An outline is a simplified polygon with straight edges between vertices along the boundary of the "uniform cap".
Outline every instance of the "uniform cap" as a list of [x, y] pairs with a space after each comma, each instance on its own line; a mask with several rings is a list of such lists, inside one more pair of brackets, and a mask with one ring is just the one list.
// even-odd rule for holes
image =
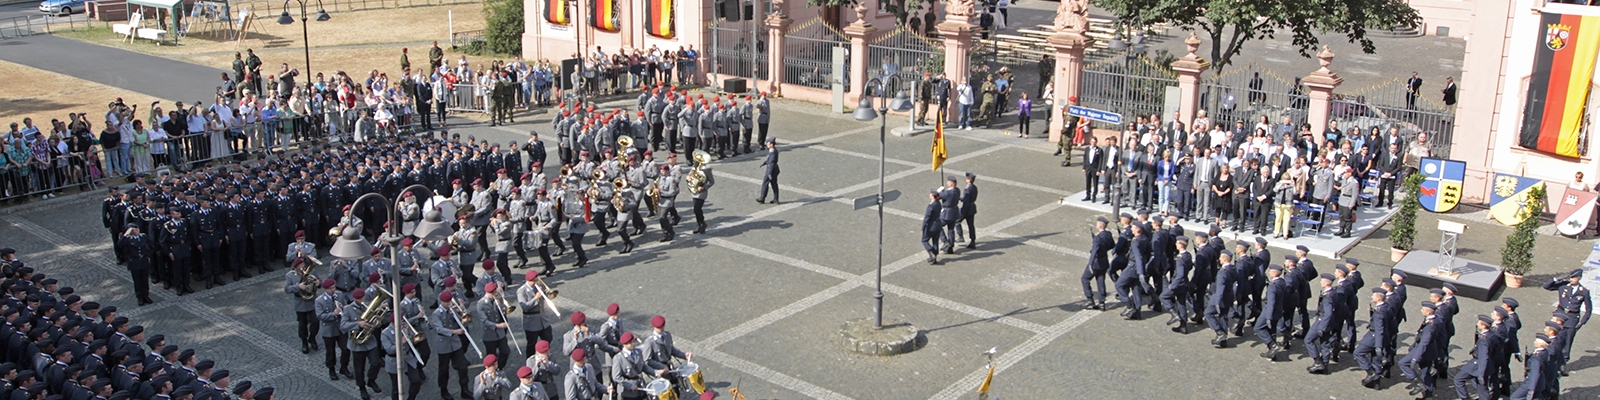
[[1454, 284], [1446, 282], [1442, 285], [1442, 289], [1446, 290], [1453, 294], [1453, 293], [1457, 292], [1456, 286]]
[[666, 322], [666, 320], [663, 316], [657, 315], [650, 320], [651, 327], [656, 328], [663, 328]]
[[453, 180], [452, 179], [452, 184], [455, 185], [461, 184], [462, 182], [460, 178], [458, 178]]
[[1177, 236], [1174, 240], [1175, 242], [1179, 242], [1188, 243], [1189, 241], [1188, 237], [1184, 236]]
[[1543, 333], [1538, 333], [1534, 336], [1537, 341], [1541, 341], [1546, 343], [1547, 344], [1551, 343], [1551, 338]]
[[415, 291], [417, 286], [416, 283], [408, 283], [403, 286], [401, 290], [403, 294], [407, 294], [411, 293]]
[[253, 383], [247, 380], [245, 381], [241, 381], [236, 383], [232, 391], [235, 396], [239, 396], [248, 391], [253, 387]]
[[516, 374], [518, 378], [528, 378], [532, 376], [533, 372], [531, 368], [527, 366], [523, 366], [518, 369], [517, 374]]
[[1403, 279], [1407, 278], [1407, 274], [1405, 272], [1396, 269], [1392, 271], [1392, 274], [1399, 277]]
[[436, 250], [437, 255], [440, 256], [445, 256], [449, 255], [450, 252], [448, 247], [441, 247]]
[[1268, 240], [1262, 237], [1258, 236], [1254, 238], [1255, 243], [1259, 244], [1260, 246], [1265, 247], [1268, 245]]
[[1133, 217], [1134, 216], [1130, 214], [1125, 212], [1119, 215], [1120, 218], [1125, 219], [1132, 219]]
[[580, 311], [576, 311], [571, 314], [570, 321], [573, 325], [582, 325], [586, 323], [586, 315]]
[[1445, 291], [1441, 289], [1430, 289], [1429, 292], [1431, 294], [1435, 294], [1443, 296], [1445, 293]]
[[1282, 272], [1283, 268], [1279, 265], [1272, 265], [1268, 267], [1269, 272], [1273, 270], [1277, 271]]
[[1108, 224], [1110, 222], [1103, 216], [1097, 216], [1096, 219], [1097, 222], [1102, 223]]
[[1384, 284], [1392, 286], [1398, 286], [1398, 284], [1391, 279], [1386, 278], [1381, 281], [1382, 284]]
[[1375, 287], [1370, 290], [1371, 293], [1385, 294], [1385, 295], [1389, 292], [1380, 287]]
[[1359, 260], [1352, 258], [1346, 258], [1345, 260], [1345, 264], [1359, 267], [1361, 264]]
[[606, 309], [607, 315], [618, 315], [620, 311], [620, 306], [616, 303], [610, 303]]
[[1549, 328], [1553, 329], [1559, 332], [1563, 327], [1561, 324], [1553, 321], [1545, 321], [1545, 326]]
[[1285, 262], [1286, 261], [1295, 261], [1298, 259], [1293, 255], [1287, 255], [1287, 253], [1284, 257]]
[[625, 344], [634, 342], [635, 338], [632, 332], [623, 332], [620, 337], [620, 343]]
[[487, 292], [493, 292], [499, 289], [499, 285], [497, 283], [493, 282], [489, 282], [485, 284], [484, 291]]
[[1568, 274], [1568, 279], [1577, 278], [1578, 278], [1582, 277], [1583, 271], [1582, 269], [1575, 269]]
[[496, 354], [486, 354], [483, 359], [483, 365], [486, 367], [496, 364], [498, 360]]
[[1493, 321], [1488, 315], [1480, 314], [1476, 316], [1478, 321], [1483, 322], [1488, 324], [1492, 324], [1494, 322]]
[[369, 273], [368, 279], [369, 283], [376, 283], [380, 281], [381, 279], [381, 274], [378, 272], [374, 272], [370, 274]]
[[212, 382], [220, 381], [229, 377], [231, 373], [230, 371], [223, 369], [225, 370], [220, 370], [213, 372], [210, 378]]
[[1321, 279], [1328, 280], [1332, 281], [1336, 279], [1334, 275], [1330, 273], [1323, 273], [1319, 275]]
[[1303, 252], [1309, 253], [1309, 248], [1303, 245], [1297, 245], [1295, 249], [1298, 251]]
[[1496, 307], [1492, 310], [1497, 314], [1503, 319], [1509, 316], [1509, 312], [1508, 312], [1503, 308]]
[[474, 179], [472, 182], [473, 185], [482, 185], [483, 183], [483, 179], [481, 178], [477, 178], [479, 179]]
[[573, 361], [579, 361], [584, 360], [587, 355], [585, 349], [581, 348], [577, 348], [572, 351], [571, 356]]
[[1237, 241], [1236, 242], [1236, 246], [1243, 247], [1247, 248], [1250, 247], [1250, 242], [1248, 242], [1243, 240], [1239, 240]]
[[351, 293], [352, 298], [359, 300], [364, 298], [366, 294], [365, 288], [357, 288]]
[[447, 287], [452, 287], [457, 284], [457, 280], [455, 276], [447, 276], [442, 282], [443, 285]]
[[321, 287], [325, 289], [327, 288], [331, 288], [335, 286], [335, 281], [331, 278], [327, 278], [322, 282]]
[[550, 351], [550, 342], [543, 340], [539, 340], [535, 345], [535, 351], [540, 353], [544, 353]]
[[439, 295], [439, 301], [446, 303], [453, 301], [453, 292], [447, 290], [445, 291], [441, 291]]
[[1339, 265], [1340, 266], [1335, 266], [1335, 270], [1342, 273], [1348, 275], [1349, 271], [1345, 266]]
[[410, 238], [403, 238], [401, 242], [402, 247], [403, 246], [412, 246], [414, 243], [414, 239]]
[[1431, 301], [1424, 301], [1419, 304], [1424, 308], [1435, 309], [1437, 308], [1437, 304]]
[[1506, 297], [1502, 299], [1502, 303], [1513, 308], [1519, 307], [1519, 302], [1515, 299], [1510, 297]]

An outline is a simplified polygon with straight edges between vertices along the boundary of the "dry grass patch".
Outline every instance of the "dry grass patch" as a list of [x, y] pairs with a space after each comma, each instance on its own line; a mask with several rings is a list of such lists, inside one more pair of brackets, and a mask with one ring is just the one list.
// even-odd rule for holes
[[106, 104], [118, 97], [123, 98], [126, 103], [147, 105], [158, 99], [148, 95], [108, 86], [49, 71], [42, 70], [0, 60], [0, 75], [12, 82], [27, 82], [27, 85], [10, 85], [0, 98], [0, 122], [7, 124], [14, 122], [20, 123], [23, 118], [32, 118], [37, 126], [47, 126], [51, 119], [67, 120], [67, 113], [80, 112], [96, 116], [93, 121], [100, 121], [99, 115], [106, 111]]
[[[315, 73], [320, 72], [328, 75], [337, 70], [345, 71], [354, 78], [366, 78], [368, 71], [375, 69], [390, 76], [391, 81], [398, 79], [401, 73], [399, 61], [402, 45], [385, 45], [357, 48], [329, 49], [311, 49], [311, 67], [315, 72], [301, 71], [303, 76], [314, 80]], [[264, 61], [263, 74], [275, 74], [280, 68], [280, 63], [288, 63], [291, 68], [304, 68], [305, 56], [301, 51], [258, 53]], [[213, 54], [176, 58], [181, 61], [228, 69], [232, 59], [231, 55]], [[413, 70], [420, 70], [428, 67], [427, 48], [412, 48], [410, 59]], [[508, 58], [498, 58], [467, 55], [469, 64], [475, 66], [486, 65], [491, 61], [497, 59], [510, 61]], [[449, 65], [454, 65], [463, 54], [447, 50], [445, 58]]]
[[[311, 48], [370, 44], [411, 43], [437, 40], [448, 44], [450, 29], [449, 13], [454, 14], [454, 28], [456, 32], [485, 29], [481, 3], [396, 8], [330, 13], [332, 20], [319, 22], [313, 20], [307, 26]], [[74, 32], [62, 32], [57, 35], [94, 43], [157, 55], [172, 56], [226, 54], [230, 63], [233, 53], [251, 49], [259, 51], [278, 49], [301, 49], [303, 39], [301, 22], [297, 11], [293, 12], [297, 23], [289, 25], [276, 24], [277, 15], [265, 15], [266, 9], [259, 9], [253, 27], [242, 41], [223, 40], [203, 32], [193, 33], [182, 39], [178, 46], [158, 45], [146, 39], [128, 43], [107, 28], [95, 28]], [[210, 65], [228, 66], [228, 62]], [[425, 61], [426, 51], [419, 54]]]

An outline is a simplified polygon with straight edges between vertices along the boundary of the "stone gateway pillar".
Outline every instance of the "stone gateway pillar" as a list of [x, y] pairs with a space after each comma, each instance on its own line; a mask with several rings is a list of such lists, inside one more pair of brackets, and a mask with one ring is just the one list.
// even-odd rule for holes
[[1191, 127], [1196, 116], [1200, 98], [1199, 77], [1210, 68], [1210, 63], [1195, 55], [1202, 41], [1192, 31], [1190, 37], [1185, 42], [1188, 52], [1186, 56], [1173, 62], [1170, 66], [1179, 76], [1178, 80], [1180, 89], [1179, 120], [1187, 127]]
[[1317, 54], [1321, 68], [1302, 79], [1302, 83], [1307, 87], [1309, 100], [1307, 121], [1311, 126], [1315, 142], [1320, 146], [1326, 139], [1321, 133], [1327, 128], [1331, 113], [1331, 103], [1332, 93], [1344, 80], [1328, 68], [1336, 55], [1325, 45], [1323, 50]]

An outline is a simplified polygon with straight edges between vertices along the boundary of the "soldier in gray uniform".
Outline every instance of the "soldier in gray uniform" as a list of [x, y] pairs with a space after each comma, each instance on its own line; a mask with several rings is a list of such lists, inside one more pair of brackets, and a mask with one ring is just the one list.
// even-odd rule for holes
[[537, 200], [531, 219], [532, 226], [523, 238], [530, 243], [536, 244], [536, 250], [544, 266], [543, 270], [547, 275], [555, 270], [548, 247], [549, 241], [554, 240], [560, 245], [559, 232], [559, 215], [556, 210], [557, 203], [551, 200], [546, 189], [541, 188], [536, 191]]
[[458, 262], [452, 259], [452, 253], [449, 246], [442, 246], [435, 251], [438, 258], [431, 264], [429, 270], [429, 281], [430, 285], [437, 292], [443, 290], [443, 283], [446, 278], [457, 277], [461, 275], [461, 268]]
[[660, 219], [660, 225], [664, 235], [661, 242], [670, 242], [675, 235], [673, 227], [679, 222], [680, 218], [675, 207], [675, 199], [679, 192], [678, 185], [678, 177], [671, 165], [661, 165], [660, 170], [660, 176], [655, 180], [658, 193], [658, 212]]
[[[402, 297], [399, 308], [399, 316], [411, 325], [403, 329], [407, 337], [421, 334], [420, 330], [426, 330], [429, 326], [428, 318], [420, 301], [420, 284], [404, 284], [401, 288]], [[417, 349], [417, 354], [425, 363], [433, 354], [430, 349], [428, 340], [423, 340], [414, 344]]]
[[[531, 218], [535, 205], [531, 199], [525, 199], [524, 193], [532, 194], [524, 185], [512, 189], [504, 207], [507, 211], [508, 223], [512, 232], [510, 244], [520, 258], [515, 267], [520, 269], [526, 267], [527, 261], [525, 239], [527, 232], [531, 227]], [[502, 261], [500, 265], [506, 265], [506, 261]], [[509, 275], [508, 271], [501, 272]]]
[[647, 113], [648, 133], [647, 137], [649, 141], [643, 143], [648, 143], [650, 149], [659, 151], [663, 140], [663, 131], [665, 124], [666, 112], [668, 107], [669, 99], [658, 88], [646, 107]]
[[[669, 94], [667, 103], [663, 111], [663, 129], [662, 136], [666, 142], [666, 150], [675, 154], [678, 150], [680, 119], [681, 113], [686, 109], [684, 97], [679, 97], [673, 94]], [[661, 147], [657, 146], [653, 149], [660, 151]]]
[[[653, 177], [658, 175], [658, 171], [654, 169], [652, 161], [648, 165], [640, 159], [640, 155], [636, 154], [629, 157], [626, 178], [630, 188], [638, 201], [642, 202], [649, 211], [651, 218], [655, 215], [656, 204], [645, 199], [646, 194], [654, 182]], [[640, 213], [636, 212], [630, 217], [635, 229], [634, 235], [641, 234], [644, 229], [644, 222]], [[643, 152], [647, 158], [651, 152]]]
[[698, 192], [692, 193], [693, 208], [693, 212], [697, 226], [693, 233], [698, 234], [704, 234], [707, 228], [703, 212], [703, 207], [709, 195], [710, 188], [715, 185], [715, 180], [712, 166], [706, 165], [699, 169], [704, 176], [704, 181], [699, 185]]
[[[474, 267], [481, 259], [477, 247], [473, 244], [481, 237], [478, 232], [470, 226], [469, 219], [464, 216], [458, 222], [459, 229], [454, 235], [456, 244], [455, 248], [457, 252], [456, 260], [459, 267], [456, 275], [468, 288], [475, 288], [478, 279], [472, 272]], [[466, 294], [469, 299], [477, 296], [469, 290]], [[441, 280], [441, 277], [435, 276], [434, 280]]]
[[[581, 353], [587, 355], [581, 360], [595, 367], [600, 367], [604, 365], [604, 355], [617, 352], [617, 348], [606, 343], [602, 335], [592, 332], [587, 325], [587, 316], [580, 311], [574, 311], [568, 319], [573, 323], [573, 328], [563, 336], [563, 350], [565, 354], [573, 355]], [[575, 362], [573, 367], [574, 371], [579, 368]], [[600, 378], [596, 376], [597, 383]]]
[[476, 242], [460, 242], [461, 245], [477, 245], [477, 251], [485, 253], [489, 251], [488, 245], [487, 226], [494, 210], [494, 198], [492, 193], [487, 187], [487, 183], [480, 178], [472, 182], [471, 204], [475, 208], [471, 215], [471, 228], [476, 231]]
[[600, 400], [603, 393], [609, 393], [610, 389], [602, 384], [596, 374], [596, 368], [585, 359], [590, 356], [588, 352], [580, 348], [571, 352], [572, 361], [572, 368], [565, 377], [563, 391], [565, 400]]
[[446, 305], [455, 301], [453, 292], [441, 290], [438, 298], [441, 306], [435, 309], [431, 318], [431, 327], [440, 348], [436, 350], [439, 357], [437, 381], [442, 399], [453, 400], [447, 386], [452, 369], [456, 373], [460, 391], [465, 397], [470, 392], [468, 384], [467, 363], [465, 356], [465, 348], [468, 347], [465, 328], [458, 323], [458, 317], [454, 308]]
[[[377, 351], [381, 350], [385, 356], [382, 361], [384, 366], [384, 371], [388, 374], [391, 387], [398, 391], [399, 378], [400, 372], [395, 369], [396, 357], [402, 357], [404, 362], [404, 372], [407, 384], [407, 400], [415, 400], [416, 394], [420, 392], [423, 382], [425, 378], [421, 370], [420, 357], [414, 354], [411, 346], [401, 346], [396, 337], [396, 329], [400, 329], [398, 324], [392, 323], [380, 332]], [[411, 333], [408, 329], [401, 340], [410, 340]], [[391, 397], [398, 400], [398, 392]], [[397, 348], [402, 349], [402, 353], [396, 353]], [[417, 351], [427, 351], [424, 349], [417, 349]]]
[[537, 354], [535, 346], [537, 342], [542, 341], [548, 342], [553, 340], [553, 327], [545, 317], [546, 306], [545, 302], [550, 300], [532, 283], [539, 279], [539, 271], [529, 271], [525, 277], [526, 283], [517, 290], [516, 299], [522, 314], [522, 328], [527, 347], [526, 354]]
[[724, 122], [723, 107], [718, 101], [702, 105], [703, 110], [700, 114], [697, 143], [698, 148], [708, 152], [715, 152], [720, 151], [720, 138], [726, 135]]
[[739, 149], [739, 137], [735, 136], [730, 136], [730, 141], [729, 150], [736, 155], [743, 154], [747, 154], [751, 152], [750, 142], [753, 131], [754, 105], [750, 96], [747, 95], [743, 104], [739, 107], [737, 112], [740, 129], [743, 140], [742, 153]]
[[665, 330], [666, 319], [662, 316], [656, 315], [650, 321], [653, 333], [645, 339], [644, 359], [651, 370], [657, 372], [658, 376], [673, 382], [673, 387], [684, 391], [688, 386], [685, 378], [669, 371], [677, 364], [672, 359], [679, 358], [692, 362], [693, 353], [680, 351], [674, 344], [671, 333]]
[[[758, 141], [763, 143], [767, 140], [767, 135], [770, 119], [771, 110], [770, 103], [767, 92], [761, 92], [760, 97], [757, 101], [755, 107], [758, 112], [756, 119], [758, 130]], [[750, 151], [746, 149], [747, 154]]]
[[335, 279], [327, 278], [322, 283], [323, 293], [314, 299], [314, 311], [320, 323], [319, 330], [323, 345], [327, 347], [325, 354], [325, 365], [328, 369], [330, 380], [338, 381], [340, 374], [347, 378], [354, 378], [349, 371], [350, 352], [348, 348], [344, 345], [345, 337], [340, 327], [344, 307], [338, 299], [338, 295], [335, 291]]
[[484, 296], [476, 302], [477, 321], [481, 324], [481, 335], [479, 339], [483, 341], [485, 355], [494, 355], [498, 360], [495, 367], [503, 369], [505, 361], [509, 359], [511, 350], [508, 344], [509, 324], [508, 316], [504, 315], [504, 308], [501, 302], [503, 296], [500, 292], [501, 285], [494, 282], [488, 282], [483, 289]]
[[681, 109], [678, 116], [680, 122], [679, 129], [679, 134], [683, 143], [682, 146], [683, 154], [692, 154], [695, 147], [695, 141], [699, 134], [698, 130], [701, 111], [701, 107], [693, 101], [688, 101]]
[[621, 190], [616, 192], [614, 198], [619, 199], [621, 203], [617, 225], [618, 232], [623, 241], [623, 247], [620, 252], [624, 254], [631, 252], [635, 248], [635, 243], [632, 239], [633, 234], [629, 232], [629, 223], [633, 224], [638, 232], [643, 232], [643, 221], [638, 209], [640, 201], [640, 191], [635, 188], [631, 179], [624, 179], [626, 184]]
[[947, 178], [945, 189], [941, 189], [940, 199], [941, 207], [940, 218], [944, 225], [943, 250], [945, 254], [954, 254], [956, 234], [955, 229], [961, 218], [959, 203], [961, 191], [957, 186], [957, 180], [953, 175]]
[[303, 354], [308, 354], [315, 349], [317, 345], [313, 338], [317, 336], [319, 325], [315, 323], [314, 306], [313, 301], [299, 297], [298, 293], [308, 292], [315, 289], [310, 284], [302, 283], [305, 274], [310, 273], [309, 268], [311, 264], [298, 259], [293, 261], [290, 269], [286, 274], [286, 283], [284, 287], [284, 292], [291, 296], [294, 311], [296, 315], [298, 335], [301, 343], [301, 350]]
[[570, 110], [562, 110], [552, 118], [552, 130], [557, 133], [558, 156], [561, 164], [570, 164], [572, 161], [572, 151], [569, 145], [568, 126], [571, 122], [572, 118]]
[[[362, 399], [369, 399], [368, 388], [379, 390], [376, 381], [379, 369], [378, 363], [383, 361], [378, 350], [379, 341], [368, 340], [362, 344], [352, 339], [348, 339], [344, 344], [353, 355], [356, 372], [354, 379], [360, 391]], [[339, 325], [341, 334], [347, 338], [351, 338], [355, 330], [371, 328], [368, 323], [359, 319], [369, 306], [364, 302], [366, 295], [366, 289], [356, 289], [352, 294], [352, 302], [344, 307]]]
[[1337, 203], [1340, 220], [1339, 226], [1335, 234], [1343, 238], [1350, 238], [1356, 217], [1355, 211], [1358, 204], [1362, 186], [1353, 176], [1353, 169], [1346, 169], [1336, 183], [1335, 189], [1339, 191]]
[[509, 215], [509, 210], [502, 208], [496, 210], [490, 224], [490, 233], [496, 238], [492, 246], [494, 258], [486, 258], [485, 262], [494, 261], [501, 277], [511, 275], [508, 259], [514, 238], [518, 235], [516, 225]]
[[586, 266], [588, 259], [582, 245], [582, 241], [589, 228], [584, 213], [585, 205], [583, 201], [584, 192], [579, 187], [581, 180], [575, 176], [569, 176], [566, 183], [561, 207], [563, 211], [566, 224], [567, 239], [571, 244], [577, 256], [575, 267], [581, 268]]

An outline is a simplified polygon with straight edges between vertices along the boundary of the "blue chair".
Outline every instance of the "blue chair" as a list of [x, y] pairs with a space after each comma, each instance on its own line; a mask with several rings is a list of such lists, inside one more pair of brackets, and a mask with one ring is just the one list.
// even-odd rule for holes
[[1298, 221], [1298, 226], [1303, 234], [1308, 230], [1314, 229], [1316, 233], [1321, 233], [1327, 213], [1326, 207], [1323, 205], [1300, 202], [1299, 206], [1304, 212], [1304, 217]]

